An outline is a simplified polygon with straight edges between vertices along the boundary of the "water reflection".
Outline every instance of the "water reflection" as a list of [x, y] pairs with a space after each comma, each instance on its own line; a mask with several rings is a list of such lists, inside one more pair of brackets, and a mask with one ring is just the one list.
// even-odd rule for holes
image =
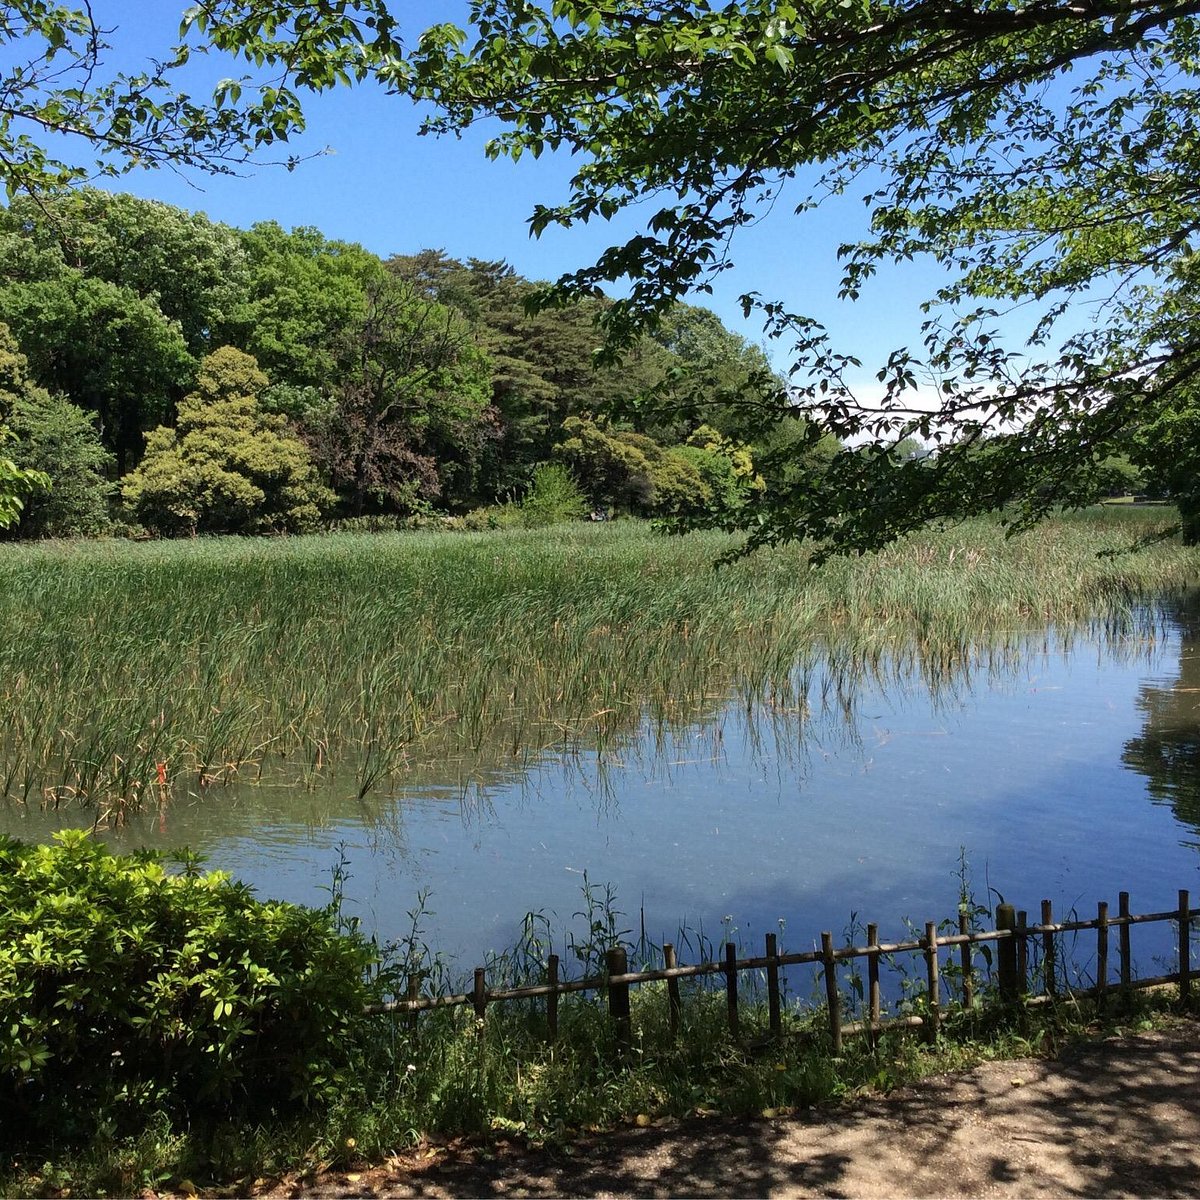
[[[352, 874], [347, 894], [365, 925], [386, 939], [402, 934], [419, 891], [431, 892], [426, 928], [432, 945], [465, 964], [514, 941], [526, 912], [543, 912], [560, 932], [579, 910], [582, 877], [613, 884], [629, 926], [680, 942], [679, 924], [720, 938], [730, 929], [752, 946], [784, 922], [786, 948], [805, 949], [822, 929], [843, 930], [852, 916], [879, 922], [884, 937], [903, 935], [905, 916], [921, 923], [955, 912], [959, 853], [966, 846], [977, 898], [989, 904], [998, 892], [1033, 912], [1044, 895], [1062, 912], [1130, 889], [1136, 905], [1167, 907], [1196, 870], [1200, 828], [1200, 617], [1155, 609], [1121, 625], [1006, 637], [987, 647], [883, 655], [817, 654], [766, 688], [689, 703], [686, 721], [632, 706], [621, 733], [598, 742], [575, 737], [537, 755], [487, 744], [412, 764], [397, 787], [362, 794], [354, 776], [321, 779], [308, 788], [238, 783], [175, 795], [164, 812], [136, 816], [104, 834], [120, 846], [189, 844], [270, 896], [321, 904], [331, 868], [344, 851]], [[87, 812], [12, 806], [0, 812], [0, 830], [33, 839], [58, 825], [89, 823]], [[1178, 681], [1161, 678], [1178, 659]]]
[[[1181, 607], [1176, 615], [1178, 667], [1174, 680], [1151, 679], [1140, 686], [1136, 704], [1143, 716], [1142, 734], [1126, 742], [1122, 760], [1146, 777], [1146, 788], [1153, 802], [1169, 805], [1182, 825], [1200, 837], [1200, 603], [1194, 601]], [[1200, 849], [1200, 841], [1193, 839], [1188, 843]]]

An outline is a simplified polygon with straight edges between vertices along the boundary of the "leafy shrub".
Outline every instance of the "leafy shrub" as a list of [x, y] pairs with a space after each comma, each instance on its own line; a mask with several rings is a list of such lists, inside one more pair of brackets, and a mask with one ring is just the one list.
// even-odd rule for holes
[[519, 506], [510, 503], [499, 505], [493, 505], [477, 508], [465, 514], [462, 520], [464, 529], [473, 532], [517, 528], [521, 527], [523, 523]]
[[372, 514], [356, 517], [338, 517], [327, 522], [326, 529], [332, 533], [380, 533], [426, 531], [457, 531], [467, 528], [464, 518], [431, 511], [419, 511], [408, 515], [388, 514]]
[[297, 532], [313, 528], [333, 495], [319, 483], [306, 446], [288, 427], [285, 417], [265, 411], [256, 399], [269, 383], [253, 358], [231, 347], [223, 347], [202, 359], [197, 390], [179, 404], [177, 429], [161, 426], [146, 435], [146, 454], [140, 466], [123, 479], [123, 496], [135, 520], [163, 534]]
[[529, 490], [519, 506], [522, 525], [529, 528], [541, 527], [561, 522], [582, 519], [588, 511], [586, 498], [569, 470], [560, 463], [546, 463], [536, 467]]
[[194, 857], [177, 856], [178, 872], [168, 872], [169, 861], [149, 850], [119, 857], [81, 831], [56, 834], [56, 846], [31, 846], [0, 837], [0, 1132], [4, 1140], [88, 1137], [133, 1126], [155, 1110], [191, 1121], [243, 1112], [261, 1115], [332, 1098], [353, 1075], [357, 1024], [370, 991], [366, 975], [375, 951], [358, 932], [342, 932], [335, 912], [255, 899], [250, 889], [219, 872], [203, 873]]
[[365, 516], [337, 518], [328, 522], [328, 531], [339, 533], [385, 533], [401, 531], [407, 528], [406, 518], [393, 514], [374, 514]]
[[593, 502], [643, 514], [668, 515], [704, 509], [712, 501], [712, 491], [690, 457], [679, 448], [662, 446], [649, 436], [629, 430], [613, 429], [586, 418], [569, 417], [562, 424], [564, 440], [555, 446], [555, 454], [567, 464]]
[[119, 521], [113, 521], [107, 531], [109, 536], [117, 539], [134, 540], [145, 540], [152, 536], [145, 527], [135, 522]]

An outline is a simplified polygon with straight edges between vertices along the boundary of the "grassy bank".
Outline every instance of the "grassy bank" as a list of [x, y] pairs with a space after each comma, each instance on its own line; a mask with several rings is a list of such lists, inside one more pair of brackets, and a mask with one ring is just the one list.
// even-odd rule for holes
[[[80, 834], [69, 834], [56, 851], [8, 845], [8, 856], [22, 861], [30, 886], [13, 883], [8, 930], [21, 927], [21, 912], [66, 930], [52, 938], [50, 954], [19, 938], [17, 981], [43, 1004], [40, 1012], [8, 995], [9, 1008], [47, 1016], [65, 987], [76, 994], [72, 1029], [41, 1027], [45, 1053], [17, 1064], [11, 1033], [0, 1039], [0, 1103], [10, 1106], [0, 1126], [0, 1196], [137, 1195], [147, 1189], [246, 1195], [258, 1177], [385, 1159], [428, 1138], [512, 1139], [567, 1148], [581, 1132], [693, 1115], [772, 1116], [894, 1087], [988, 1060], [1053, 1054], [1072, 1041], [1113, 1031], [1150, 1028], [1179, 1009], [1175, 988], [1121, 995], [1114, 985], [1105, 1012], [1066, 993], [1065, 980], [1087, 986], [1087, 967], [1074, 964], [1070, 937], [1059, 944], [1059, 998], [1049, 1005], [998, 1007], [985, 956], [975, 957], [969, 1005], [952, 954], [943, 960], [941, 1035], [929, 1044], [913, 1032], [886, 1031], [873, 1049], [864, 1037], [848, 1037], [839, 1054], [830, 1045], [823, 985], [785, 991], [781, 1037], [771, 1038], [763, 978], [742, 974], [739, 1034], [730, 1032], [722, 983], [682, 980], [679, 1030], [672, 1036], [665, 983], [632, 990], [629, 1045], [620, 1051], [603, 994], [563, 996], [551, 1044], [542, 1000], [495, 1003], [479, 1021], [470, 1006], [430, 1009], [413, 1026], [405, 1014], [362, 1015], [362, 1002], [396, 995], [413, 965], [429, 972], [424, 991], [459, 991], [466, 981], [446, 978], [415, 935], [358, 972], [368, 944], [339, 920], [336, 900], [322, 911], [258, 902], [225, 878], [200, 874], [164, 875], [153, 856], [116, 857]], [[620, 940], [634, 964], [661, 965], [660, 948], [623, 937], [611, 894], [586, 898], [583, 927], [570, 939], [581, 973], [594, 973], [604, 948]], [[534, 928], [520, 944], [489, 963], [489, 987], [543, 979], [544, 930]], [[863, 994], [848, 963], [840, 979], [845, 1017], [863, 1017]], [[925, 1013], [919, 982], [884, 1012]], [[134, 924], [139, 952], [114, 952], [109, 931]], [[1043, 992], [1036, 940], [1031, 958], [1033, 990]], [[969, 915], [982, 916], [963, 874], [963, 902]], [[209, 964], [197, 970], [179, 959], [182, 952]], [[306, 1086], [298, 1092], [284, 1081], [298, 1071]], [[316, 1019], [293, 1036], [298, 1013]]]
[[[468, 1048], [455, 1063], [464, 1084], [521, 1087], [504, 1111], [528, 1112], [531, 1093], [574, 1090], [572, 1109], [588, 1118], [575, 1126], [557, 1123], [549, 1127], [498, 1114], [470, 1138], [484, 1144], [506, 1140], [568, 1152], [576, 1137], [674, 1116], [786, 1116], [822, 1104], [869, 1096], [990, 1061], [1052, 1056], [1088, 1040], [1176, 1025], [1179, 1009], [1173, 993], [1137, 997], [1130, 1009], [1101, 1015], [1085, 1005], [1039, 1010], [1012, 1019], [955, 1026], [932, 1048], [913, 1038], [885, 1038], [874, 1054], [858, 1043], [836, 1060], [823, 1049], [785, 1046], [755, 1058], [721, 1037], [699, 1049], [654, 1057], [622, 1075], [591, 1062], [581, 1078], [575, 1057], [551, 1063], [536, 1058], [502, 1073], [477, 1063], [473, 1034], [460, 1039]], [[11, 1197], [127, 1196], [155, 1192], [218, 1197], [252, 1195], [256, 1181], [341, 1167], [352, 1171], [418, 1146], [426, 1136], [436, 1144], [462, 1135], [423, 1131], [412, 1123], [413, 1108], [390, 1091], [370, 1097], [357, 1091], [322, 1118], [188, 1132], [152, 1120], [137, 1137], [100, 1139], [85, 1149], [50, 1148], [44, 1154], [7, 1156], [0, 1161], [0, 1195]], [[517, 1041], [490, 1052], [495, 1061], [521, 1048]], [[714, 1013], [709, 1024], [717, 1032], [721, 1018]], [[483, 1110], [473, 1101], [468, 1116]], [[682, 1084], [675, 1096], [664, 1090]]]
[[331, 770], [344, 772], [362, 792], [402, 779], [418, 763], [461, 752], [512, 760], [573, 736], [601, 742], [631, 728], [646, 713], [664, 722], [691, 719], [730, 693], [789, 689], [795, 665], [828, 654], [840, 671], [870, 670], [896, 656], [915, 656], [931, 674], [979, 645], [1003, 644], [1034, 629], [1126, 616], [1135, 600], [1185, 586], [1200, 578], [1200, 551], [1169, 543], [1110, 559], [1096, 555], [1170, 519], [1157, 509], [1103, 511], [1057, 520], [1013, 541], [982, 520], [909, 540], [884, 553], [810, 570], [803, 547], [780, 548], [715, 571], [712, 562], [735, 543], [719, 534], [671, 539], [636, 523], [492, 534], [341, 535], [283, 540], [49, 544], [0, 547], [0, 794], [25, 803], [89, 802], [112, 811], [163, 798], [158, 763], [175, 795], [235, 777], [304, 782]]

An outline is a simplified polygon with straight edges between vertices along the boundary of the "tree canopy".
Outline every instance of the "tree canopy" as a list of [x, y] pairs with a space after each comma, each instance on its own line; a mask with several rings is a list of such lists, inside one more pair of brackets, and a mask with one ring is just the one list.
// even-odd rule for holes
[[[381, 0], [327, 0], [318, 5], [298, 5], [277, 0], [203, 0], [181, 10], [180, 37], [151, 60], [130, 71], [114, 69], [114, 29], [105, 24], [113, 6], [100, 3], [59, 4], [50, 0], [10, 0], [0, 14], [0, 173], [8, 195], [34, 194], [98, 176], [117, 176], [137, 167], [183, 167], [228, 174], [268, 153], [305, 127], [301, 94], [360, 79], [394, 50], [394, 22]], [[219, 76], [209, 89], [188, 89], [182, 82], [198, 61], [214, 51], [232, 52], [256, 69], [237, 77]]]
[[92, 416], [65, 399], [33, 384], [28, 375], [28, 365], [7, 327], [0, 324], [0, 421], [6, 422], [13, 456], [22, 464], [23, 473], [44, 485], [26, 492], [21, 509], [11, 513], [8, 521], [0, 520], [0, 531], [9, 526], [14, 537], [65, 537], [103, 533], [109, 525], [109, 502], [113, 488], [105, 477], [112, 460], [101, 444]]
[[[427, 31], [409, 62], [408, 87], [438, 108], [429, 127], [453, 132], [487, 117], [501, 122], [489, 150], [513, 158], [563, 148], [581, 157], [567, 197], [532, 213], [533, 231], [611, 217], [628, 206], [652, 202], [643, 230], [557, 282], [551, 301], [624, 279], [629, 293], [603, 314], [612, 345], [622, 345], [732, 264], [736, 231], [777, 203], [784, 185], [799, 189], [798, 213], [835, 193], [858, 191], [870, 209], [871, 235], [845, 248], [841, 295], [855, 297], [883, 261], [929, 256], [947, 270], [947, 283], [930, 299], [925, 348], [919, 358], [900, 348], [880, 358], [883, 404], [866, 404], [845, 381], [850, 367], [814, 320], [747, 293], [745, 307], [762, 309], [770, 334], [797, 345], [790, 388], [777, 398], [778, 415], [812, 415], [810, 435], [898, 442], [913, 434], [939, 446], [936, 455], [904, 461], [843, 451], [818, 470], [799, 472], [791, 488], [769, 490], [748, 523], [755, 542], [807, 535], [840, 549], [865, 550], [930, 520], [1001, 508], [1014, 528], [1032, 522], [1056, 505], [1085, 503], [1096, 495], [1102, 462], [1165, 409], [1188, 407], [1200, 361], [1195, 235], [1200, 223], [1200, 92], [1195, 87], [1200, 41], [1199, 5], [1155, 0], [997, 0], [744, 0], [722, 5], [703, 0], [555, 0], [545, 4], [474, 0], [467, 29], [442, 24]], [[1002, 316], [1024, 305], [1025, 328], [1014, 344], [997, 335]]]
[[[188, 168], [213, 173], [231, 173], [253, 161], [264, 161], [305, 127], [301, 95], [361, 79], [395, 51], [394, 22], [382, 0], [329, 0], [318, 5], [297, 5], [259, 0], [202, 0], [182, 12], [178, 40], [138, 68], [118, 70], [104, 4], [14, 0], [0, 10], [0, 182], [10, 200], [23, 195], [37, 199], [83, 181], [117, 176], [138, 167]], [[28, 491], [45, 480], [5, 457], [0, 460], [0, 526], [12, 524]], [[221, 74], [206, 88], [189, 90], [183, 83], [212, 52], [232, 52], [252, 69], [233, 77]], [[142, 258], [143, 266], [176, 275], [188, 260]], [[181, 323], [194, 355], [211, 348], [189, 337], [190, 311], [168, 314]], [[108, 335], [113, 333], [111, 297], [94, 296]], [[134, 313], [125, 325], [146, 332], [143, 314]], [[60, 297], [36, 297], [35, 308], [47, 302], [52, 311]], [[296, 155], [274, 158], [294, 167]]]
[[[438, 23], [406, 47], [384, 0], [335, 0], [312, 6], [265, 0], [205, 0], [186, 13], [179, 41], [139, 75], [106, 74], [106, 37], [90, 12], [21, 0], [0, 17], [0, 43], [10, 51], [0, 98], [0, 170], [11, 193], [148, 163], [230, 170], [303, 128], [301, 94], [372, 75], [429, 107], [428, 129], [455, 132], [484, 119], [500, 123], [489, 149], [497, 157], [569, 151], [578, 163], [567, 196], [534, 209], [532, 231], [605, 219], [645, 204], [642, 230], [527, 299], [543, 310], [621, 282], [627, 294], [596, 309], [611, 355], [643, 353], [645, 334], [662, 328], [678, 298], [706, 288], [735, 261], [737, 230], [777, 206], [806, 211], [832, 194], [859, 194], [870, 210], [870, 235], [843, 250], [842, 296], [856, 297], [882, 263], [926, 256], [945, 269], [947, 283], [930, 296], [924, 350], [880, 352], [883, 399], [868, 403], [850, 384], [861, 365], [831, 345], [818, 321], [746, 290], [744, 308], [761, 311], [769, 336], [795, 344], [789, 387], [740, 396], [747, 418], [715, 422], [729, 436], [783, 419], [794, 458], [740, 515], [754, 543], [807, 536], [837, 550], [867, 550], [921, 524], [997, 508], [1019, 529], [1058, 505], [1086, 504], [1106, 486], [1115, 454], [1145, 468], [1190, 455], [1200, 350], [1194, 241], [1200, 222], [1200, 0], [749, 0], [471, 0], [464, 28]], [[247, 70], [200, 97], [179, 89], [184, 67], [213, 50], [239, 55]], [[936, 448], [926, 456], [821, 451], [824, 436], [896, 445], [915, 435]], [[1200, 492], [1171, 477], [1188, 536], [1200, 536]], [[537, 441], [545, 391], [512, 410]], [[33, 308], [5, 310], [15, 327], [54, 298], [35, 295]], [[184, 333], [191, 359], [205, 351]]]
[[[47, 471], [56, 490], [28, 506], [13, 530], [18, 537], [97, 530], [106, 525], [109, 496], [123, 495], [126, 517], [162, 533], [297, 528], [319, 518], [383, 523], [468, 516], [480, 527], [511, 518], [523, 495], [522, 521], [569, 514], [585, 503], [680, 519], [742, 506], [753, 490], [758, 445], [724, 432], [729, 415], [750, 398], [779, 390], [761, 351], [728, 331], [712, 313], [681, 304], [654, 337], [641, 336], [621, 367], [594, 368], [598, 318], [611, 302], [599, 297], [529, 315], [524, 303], [542, 288], [501, 261], [455, 261], [437, 250], [384, 259], [357, 244], [327, 238], [314, 227], [285, 230], [272, 221], [239, 230], [155, 201], [83, 188], [0, 208], [0, 319], [12, 336], [13, 402], [0, 408], [12, 431], [6, 463]], [[636, 483], [611, 492], [589, 449], [576, 464], [586, 495], [550, 465], [578, 438], [566, 424], [574, 417], [589, 434], [588, 447], [636, 448]], [[274, 456], [283, 475], [299, 479], [311, 466], [320, 484], [303, 514], [282, 515], [271, 485], [259, 479]], [[208, 394], [215, 364], [244, 378], [235, 406]], [[262, 435], [265, 450], [250, 463], [245, 443]], [[18, 476], [5, 467], [12, 515]], [[41, 477], [21, 475], [23, 493]]]

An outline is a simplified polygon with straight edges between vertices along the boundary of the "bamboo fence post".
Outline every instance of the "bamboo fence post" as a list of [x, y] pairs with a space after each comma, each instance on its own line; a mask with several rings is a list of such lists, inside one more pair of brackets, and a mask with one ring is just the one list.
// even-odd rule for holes
[[1181, 1002], [1185, 1005], [1189, 1005], [1191, 1000], [1190, 926], [1191, 922], [1189, 892], [1186, 888], [1178, 892], [1179, 910], [1179, 993]]
[[1017, 940], [1015, 932], [1017, 920], [1014, 905], [1002, 903], [996, 907], [995, 920], [997, 931], [1009, 931], [1010, 937], [998, 939], [997, 954], [998, 978], [1000, 997], [1003, 1003], [1013, 1003], [1017, 998], [1019, 991]]
[[1029, 977], [1028, 964], [1028, 913], [1024, 910], [1019, 910], [1016, 917], [1017, 929], [1017, 960], [1019, 993], [1025, 996], [1028, 992], [1028, 981]]
[[836, 973], [836, 965], [831, 931], [825, 931], [821, 934], [824, 977], [828, 1010], [828, 1014], [833, 1054], [838, 1057], [842, 1051], [841, 1006]]
[[765, 935], [765, 953], [768, 961], [766, 966], [768, 994], [769, 1027], [772, 1035], [778, 1037], [781, 1032], [781, 1024], [777, 936], [774, 932]]
[[1119, 917], [1122, 922], [1119, 927], [1118, 943], [1120, 979], [1123, 1002], [1127, 1004], [1129, 1000], [1132, 970], [1131, 963], [1131, 938], [1128, 920], [1130, 913], [1130, 896], [1128, 892], [1119, 892]]
[[553, 1043], [557, 1040], [558, 1030], [558, 1004], [559, 996], [557, 990], [559, 979], [559, 957], [554, 954], [549, 954], [547, 962], [547, 984], [552, 990], [547, 995], [546, 1005], [547, 1027], [547, 1037], [549, 1042]]
[[[418, 1000], [421, 978], [420, 971], [408, 975], [406, 997], [410, 1003]], [[415, 1036], [418, 1028], [418, 1011], [414, 1008], [410, 1008], [407, 1017], [407, 1026], [411, 1034]]]
[[[671, 1039], [675, 1040], [678, 1034], [681, 1011], [681, 1003], [678, 978], [668, 978], [667, 987], [669, 1011], [669, 1026]], [[675, 969], [677, 965], [676, 952], [673, 944], [667, 943], [663, 945], [664, 965], [666, 969], [671, 970]]]
[[[960, 965], [962, 980], [962, 1007], [968, 1011], [973, 1008], [974, 1000], [974, 986], [971, 947], [969, 943], [963, 942], [960, 946]], [[959, 916], [959, 933], [964, 936], [969, 935], [969, 919], [966, 912], [960, 911]]]
[[1097, 913], [1097, 969], [1096, 974], [1097, 1006], [1102, 1012], [1106, 1005], [1108, 982], [1109, 926], [1108, 902], [1099, 901]]
[[725, 964], [724, 971], [726, 978], [727, 1006], [728, 1021], [731, 1033], [736, 1038], [739, 1032], [738, 995], [737, 969], [736, 964], [736, 947], [734, 943], [728, 941], [725, 945]]
[[931, 921], [925, 925], [925, 952], [927, 975], [928, 1020], [925, 1032], [927, 1041], [935, 1042], [940, 1032], [940, 987], [937, 924]]
[[[1047, 994], [1053, 996], [1057, 995], [1057, 978], [1056, 947], [1053, 933], [1043, 933], [1043, 966], [1045, 987]], [[1044, 926], [1053, 924], [1053, 909], [1052, 902], [1048, 899], [1043, 899], [1041, 905], [1041, 922]]]
[[485, 980], [485, 968], [477, 967], [474, 971], [474, 979], [472, 999], [475, 1014], [477, 1019], [481, 1024], [485, 1019], [485, 1015], [487, 1000]]
[[[629, 1049], [631, 1039], [629, 983], [608, 984], [610, 1016], [614, 1024], [618, 1051], [623, 1052]], [[626, 974], [628, 970], [627, 954], [624, 947], [615, 946], [606, 951], [606, 961], [608, 976], [612, 977]]]
[[[879, 973], [879, 955], [877, 951], [868, 954], [868, 1004], [869, 1026], [869, 1042], [873, 1049], [878, 1044], [879, 1026], [881, 1018], [881, 1003]], [[870, 922], [867, 926], [867, 944], [869, 950], [878, 947], [878, 925]]]

